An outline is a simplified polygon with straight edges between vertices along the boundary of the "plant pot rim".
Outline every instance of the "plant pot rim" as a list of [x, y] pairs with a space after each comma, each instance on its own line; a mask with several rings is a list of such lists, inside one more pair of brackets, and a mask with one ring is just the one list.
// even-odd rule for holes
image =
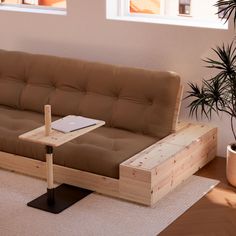
[[[236, 142], [234, 142], [227, 145], [227, 150], [231, 152], [236, 154]], [[235, 145], [235, 150], [232, 149], [232, 145]]]

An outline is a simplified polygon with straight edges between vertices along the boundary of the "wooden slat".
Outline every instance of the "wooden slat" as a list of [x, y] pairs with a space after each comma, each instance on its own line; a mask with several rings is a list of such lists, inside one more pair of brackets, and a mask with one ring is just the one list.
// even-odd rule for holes
[[139, 158], [137, 158], [128, 165], [126, 166], [129, 166], [141, 168], [145, 170], [151, 170], [154, 166], [158, 166], [161, 163], [166, 161], [171, 157], [175, 155], [183, 149], [183, 147], [181, 146], [176, 145], [167, 143], [158, 143], [155, 145], [153, 145], [152, 149], [147, 150], [149, 151], [143, 152], [141, 152], [143, 153], [136, 156]]
[[179, 89], [176, 101], [176, 105], [175, 108], [173, 121], [172, 126], [172, 133], [176, 132], [177, 130], [178, 123], [178, 119], [180, 111], [181, 106], [181, 102], [183, 94], [183, 86], [181, 85]]
[[[137, 160], [140, 158], [147, 158], [148, 154], [152, 153], [153, 149], [155, 151], [158, 147], [164, 143], [168, 143], [168, 139], [169, 139], [174, 135], [176, 135], [176, 133], [172, 134], [171, 134], [159, 141], [148, 147], [132, 157], [122, 163], [122, 165], [124, 165], [128, 166], [132, 163], [138, 162]], [[187, 123], [189, 122], [180, 121], [179, 123], [178, 121], [177, 131], [178, 129], [177, 133], [181, 132], [192, 125], [193, 124]], [[134, 166], [136, 165], [134, 164], [133, 164]], [[140, 165], [139, 168], [141, 168]], [[174, 149], [174, 146], [173, 147]]]
[[[166, 142], [177, 145], [186, 146], [190, 145], [193, 141], [197, 143], [202, 136], [203, 135], [212, 130], [212, 131], [217, 129], [210, 126], [202, 124], [202, 125], [197, 124], [193, 124], [186, 129], [185, 129], [180, 132], [179, 132], [174, 135], [170, 136], [170, 137]], [[209, 133], [209, 136], [211, 136], [211, 133]]]
[[128, 167], [124, 165], [120, 165], [120, 178], [130, 178], [139, 181], [146, 182], [150, 183], [151, 181], [151, 172], [146, 170], [140, 169], [141, 168]]
[[[118, 192], [119, 188], [117, 179], [102, 176], [91, 173], [73, 169], [53, 164], [55, 165], [53, 166], [54, 172], [54, 178], [56, 182], [61, 183], [65, 183], [77, 186], [113, 196], [120, 197]], [[44, 162], [24, 157], [3, 152], [0, 152], [0, 167], [9, 170], [15, 171], [39, 178], [46, 179], [46, 163]]]
[[119, 185], [120, 197], [128, 200], [140, 203], [147, 205], [151, 205], [151, 182], [146, 182], [138, 181], [133, 179], [122, 177], [119, 181]]
[[[177, 166], [186, 165], [190, 163], [191, 163], [193, 155], [197, 152], [201, 152], [202, 154], [202, 150], [204, 150], [210, 154], [213, 148], [215, 150], [212, 153], [213, 156], [215, 154], [216, 146], [216, 130], [212, 130], [207, 133], [201, 137], [198, 142], [194, 142], [194, 140], [189, 146], [183, 147], [182, 147], [181, 151], [176, 152], [175, 155], [169, 156], [171, 157], [167, 160], [162, 162], [158, 165], [154, 164], [156, 163], [151, 162], [152, 165], [150, 166], [152, 173], [152, 182], [156, 182], [157, 181], [164, 176], [169, 172], [171, 168], [169, 167], [173, 166]], [[208, 153], [203, 153], [206, 154]]]
[[[213, 134], [216, 130], [204, 125], [192, 125], [174, 134], [170, 135], [166, 138], [156, 143], [138, 154], [133, 158], [126, 162], [122, 164], [129, 166], [139, 167], [145, 169], [151, 169], [156, 166], [180, 152], [185, 149], [194, 142], [200, 142], [200, 140], [204, 134], [208, 133], [209, 137]], [[213, 132], [208, 132], [211, 131]]]
[[[152, 151], [157, 149], [159, 146], [157, 145], [161, 145], [163, 143], [168, 143], [168, 139], [174, 135], [176, 134], [173, 134], [169, 135], [163, 139], [159, 141], [148, 147], [132, 157], [122, 163], [121, 165], [128, 166], [132, 163], [132, 166], [135, 166], [135, 162], [137, 167], [138, 166], [141, 170], [142, 167], [140, 166], [141, 162], [144, 162], [141, 159], [148, 159], [148, 154], [152, 155]], [[181, 131], [187, 128], [193, 124], [187, 123], [189, 122], [179, 121], [177, 127], [178, 132], [183, 132]], [[173, 149], [177, 148], [179, 148], [172, 145], [171, 144], [168, 148], [167, 146], [167, 150], [168, 150], [172, 149], [170, 147], [171, 145]], [[161, 158], [159, 155], [160, 161], [161, 163]], [[139, 158], [141, 158], [139, 163]], [[154, 156], [156, 155], [154, 152]], [[174, 150], [173, 151], [174, 153]]]
[[186, 121], [178, 121], [177, 124], [175, 133], [180, 131], [188, 126], [189, 126], [192, 124]]
[[57, 165], [54, 165], [54, 170], [55, 180], [61, 183], [65, 183], [84, 188], [101, 193], [112, 196], [119, 197], [119, 183], [118, 179], [114, 179], [112, 178], [94, 174], [92, 173], [78, 170]]
[[169, 177], [165, 179], [158, 183], [152, 190], [153, 195], [152, 196], [152, 205], [153, 205], [159, 200], [164, 197], [164, 196], [175, 188], [180, 184], [183, 182], [202, 167], [208, 163], [211, 159], [209, 159], [205, 156], [207, 158], [203, 158], [194, 163], [194, 165], [190, 166], [189, 167], [189, 168], [182, 170], [182, 171], [179, 176], [178, 174], [177, 177], [174, 172], [173, 176], [167, 176]]
[[[198, 160], [205, 159], [208, 161], [208, 156], [212, 157], [216, 155], [215, 154], [216, 148], [214, 148], [216, 145], [216, 140], [212, 135], [212, 138], [210, 138], [206, 135], [204, 140], [203, 138], [202, 143], [194, 143], [187, 148], [178, 153], [167, 161], [164, 162], [152, 169], [152, 182], [154, 185], [157, 181], [158, 182], [164, 178], [167, 174], [171, 172], [173, 174], [173, 178], [176, 177], [178, 172], [180, 172], [180, 174], [184, 171], [191, 167], [191, 166], [196, 164], [195, 158], [198, 162]], [[211, 152], [213, 148], [214, 152]]]
[[[167, 172], [162, 176], [160, 172], [157, 176], [153, 171], [152, 186], [152, 205], [156, 203], [159, 200], [166, 194], [180, 184], [210, 161], [216, 156], [216, 141], [215, 134], [211, 138], [206, 134], [204, 139], [202, 139], [201, 143], [199, 142], [194, 143], [182, 156], [181, 153], [174, 158], [170, 159], [170, 161], [173, 160], [169, 165], [169, 171], [167, 168]], [[167, 163], [165, 162], [162, 164], [164, 165]], [[162, 167], [161, 164], [158, 169]], [[171, 166], [172, 163], [172, 168]]]
[[0, 151], [0, 168], [6, 169], [9, 170], [14, 171], [32, 176], [40, 178], [46, 179], [46, 167], [45, 162], [39, 161], [33, 159], [20, 156]]

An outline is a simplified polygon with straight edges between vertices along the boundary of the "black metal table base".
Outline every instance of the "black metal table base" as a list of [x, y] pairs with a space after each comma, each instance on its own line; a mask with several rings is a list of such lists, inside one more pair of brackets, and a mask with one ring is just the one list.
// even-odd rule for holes
[[83, 198], [92, 193], [92, 191], [85, 189], [65, 184], [63, 184], [53, 189], [48, 189], [47, 193], [44, 194], [32, 201], [27, 204], [28, 206], [42, 210], [56, 214], [57, 214], [61, 212]]

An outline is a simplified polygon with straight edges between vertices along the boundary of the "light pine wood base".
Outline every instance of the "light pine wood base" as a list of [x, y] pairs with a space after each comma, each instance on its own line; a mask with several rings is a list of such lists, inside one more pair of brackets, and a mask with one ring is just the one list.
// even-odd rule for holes
[[[103, 194], [128, 200], [147, 205], [152, 206], [160, 199], [214, 158], [216, 154], [217, 140], [217, 129], [206, 125], [196, 124], [188, 124], [186, 125], [180, 124], [178, 131], [168, 136], [162, 140], [156, 143], [124, 162], [120, 165], [120, 179], [115, 179], [57, 165], [54, 165], [54, 178], [56, 182], [69, 184], [92, 190]], [[45, 162], [2, 152], [0, 152], [0, 167], [6, 169], [22, 173], [41, 178], [46, 178], [46, 167]]]

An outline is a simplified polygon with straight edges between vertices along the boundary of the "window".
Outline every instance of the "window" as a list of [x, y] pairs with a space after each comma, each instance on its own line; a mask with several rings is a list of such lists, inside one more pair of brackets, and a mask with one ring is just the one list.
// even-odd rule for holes
[[190, 15], [191, 0], [179, 0], [179, 14], [184, 15]]
[[1, 3], [8, 4], [12, 4], [16, 5], [20, 4], [23, 5], [29, 5], [42, 6], [46, 6], [62, 8], [66, 8], [66, 1], [64, 0], [0, 0]]
[[130, 0], [130, 13], [139, 13], [156, 14], [160, 14], [160, 0], [144, 0], [146, 1], [140, 0]]
[[22, 11], [39, 12], [46, 13], [59, 14], [63, 14], [63, 10], [65, 13], [66, 7], [66, 0], [0, 0], [0, 10], [9, 10]]
[[107, 0], [107, 19], [123, 20], [140, 22], [153, 23], [165, 24], [178, 25], [199, 27], [210, 28], [227, 29], [228, 24], [221, 20], [221, 16], [217, 14], [218, 10], [214, 5], [218, 0], [202, 0], [200, 4], [198, 0]]

